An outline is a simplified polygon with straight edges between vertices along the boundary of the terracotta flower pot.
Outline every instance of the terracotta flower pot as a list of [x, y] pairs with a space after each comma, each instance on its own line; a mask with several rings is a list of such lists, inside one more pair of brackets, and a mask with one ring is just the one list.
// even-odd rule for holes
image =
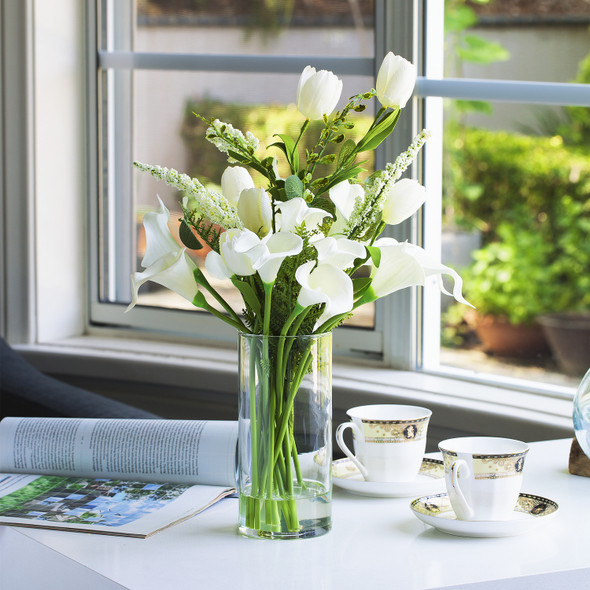
[[563, 371], [569, 374], [583, 376], [590, 367], [590, 313], [579, 314], [575, 313], [557, 313], [542, 316], [538, 318], [548, 341], [555, 360]]
[[475, 315], [471, 322], [482, 345], [485, 352], [501, 356], [528, 358], [549, 353], [549, 348], [541, 326], [537, 323], [516, 325], [511, 323], [505, 318], [501, 316], [483, 315]]

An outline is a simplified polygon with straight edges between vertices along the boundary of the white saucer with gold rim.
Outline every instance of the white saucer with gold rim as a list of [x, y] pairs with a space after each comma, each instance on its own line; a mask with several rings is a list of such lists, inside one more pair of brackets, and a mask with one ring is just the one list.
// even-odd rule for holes
[[436, 459], [424, 458], [419, 472], [414, 480], [403, 482], [367, 482], [349, 458], [334, 460], [332, 467], [333, 485], [357, 495], [376, 497], [410, 497], [422, 494], [432, 494], [444, 489], [444, 467], [442, 461]]
[[410, 506], [414, 514], [418, 519], [442, 532], [457, 536], [474, 537], [501, 537], [519, 535], [535, 529], [556, 514], [558, 507], [556, 502], [536, 495], [521, 493], [519, 497], [511, 518], [506, 520], [496, 521], [474, 521], [458, 520], [451, 506], [449, 498], [445, 492], [440, 494], [421, 497], [413, 501]]

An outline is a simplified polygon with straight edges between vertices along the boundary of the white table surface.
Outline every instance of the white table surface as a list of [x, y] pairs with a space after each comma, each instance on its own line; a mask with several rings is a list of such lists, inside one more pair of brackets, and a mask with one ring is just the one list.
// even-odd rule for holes
[[237, 532], [238, 500], [229, 498], [189, 521], [145, 539], [130, 539], [92, 534], [0, 527], [0, 589], [5, 590], [28, 590], [36, 588], [68, 590], [84, 586], [93, 590], [137, 589], [234, 588], [242, 590], [276, 588], [315, 588], [324, 590], [362, 587], [412, 590], [464, 587], [470, 590], [519, 589], [590, 588], [590, 513], [587, 502], [590, 497], [590, 478], [569, 475], [567, 468], [571, 440], [533, 443], [526, 461], [523, 491], [555, 500], [559, 505], [559, 512], [532, 533], [508, 538], [466, 538], [450, 536], [425, 525], [414, 516], [409, 507], [411, 498], [371, 498], [356, 496], [335, 488], [333, 507], [333, 530], [323, 537], [296, 541], [272, 541], [243, 538]]

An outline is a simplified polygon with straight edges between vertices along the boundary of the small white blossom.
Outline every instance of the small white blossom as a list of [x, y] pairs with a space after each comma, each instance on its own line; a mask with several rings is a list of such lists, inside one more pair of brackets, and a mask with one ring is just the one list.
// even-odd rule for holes
[[202, 217], [226, 229], [235, 228], [242, 229], [244, 226], [238, 215], [237, 210], [223, 195], [216, 192], [207, 190], [197, 179], [192, 178], [173, 169], [134, 162], [135, 167], [146, 172], [183, 192], [187, 196], [193, 210], [198, 217]]

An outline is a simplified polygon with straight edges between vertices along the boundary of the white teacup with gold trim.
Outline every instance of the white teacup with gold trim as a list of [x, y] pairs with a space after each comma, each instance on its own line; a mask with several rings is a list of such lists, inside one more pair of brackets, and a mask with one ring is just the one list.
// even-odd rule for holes
[[[389, 404], [359, 406], [346, 411], [351, 421], [340, 424], [336, 431], [336, 439], [340, 448], [359, 470], [366, 481], [377, 482], [405, 482], [414, 480], [418, 474], [424, 456], [428, 424], [432, 412], [425, 408], [416, 406]], [[344, 442], [343, 434], [348, 427], [353, 431], [354, 454]]]
[[450, 502], [458, 519], [469, 521], [498, 521], [510, 519], [514, 511], [522, 485], [524, 462], [529, 448], [526, 443], [516, 440], [497, 437], [460, 437], [439, 442], [439, 448], [443, 456], [445, 472], [445, 481]]

